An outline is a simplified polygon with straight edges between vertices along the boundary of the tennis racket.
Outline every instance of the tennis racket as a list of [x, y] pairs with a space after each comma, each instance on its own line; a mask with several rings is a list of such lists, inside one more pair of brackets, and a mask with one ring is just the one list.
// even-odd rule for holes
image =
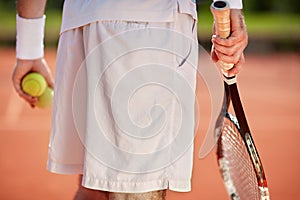
[[[216, 123], [215, 131], [217, 142], [217, 156], [219, 168], [223, 179], [224, 184], [231, 199], [238, 200], [269, 200], [270, 198], [266, 179], [261, 160], [260, 159], [249, 129], [239, 95], [236, 81], [236, 77], [227, 77], [225, 72], [224, 75], [224, 84], [225, 92], [222, 110]], [[228, 3], [225, 1], [216, 1], [211, 4], [211, 9], [215, 22], [216, 34], [221, 37], [226, 38], [230, 35], [230, 9]], [[223, 66], [224, 71], [229, 70], [234, 65], [221, 62], [216, 63]], [[230, 101], [236, 116], [233, 115], [228, 112]]]

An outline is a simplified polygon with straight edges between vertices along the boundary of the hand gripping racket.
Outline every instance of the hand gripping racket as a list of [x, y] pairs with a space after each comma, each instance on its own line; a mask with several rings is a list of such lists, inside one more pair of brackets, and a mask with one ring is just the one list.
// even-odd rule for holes
[[[266, 179], [262, 164], [250, 132], [237, 89], [236, 77], [227, 77], [225, 72], [234, 66], [223, 62], [216, 63], [224, 69], [224, 94], [223, 108], [217, 121], [215, 131], [217, 142], [217, 156], [219, 168], [227, 191], [232, 200], [269, 200], [270, 198]], [[230, 34], [230, 11], [229, 4], [225, 1], [214, 1], [211, 6], [211, 11], [215, 21], [216, 35], [226, 39]], [[228, 110], [230, 102], [232, 102], [232, 106], [235, 113], [236, 117], [229, 113]]]

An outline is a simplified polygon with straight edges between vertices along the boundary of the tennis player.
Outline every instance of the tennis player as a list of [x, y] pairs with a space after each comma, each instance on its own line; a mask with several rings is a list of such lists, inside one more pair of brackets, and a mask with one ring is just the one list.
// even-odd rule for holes
[[[45, 16], [44, 11], [47, 0], [17, 0], [17, 36], [16, 53], [17, 61], [12, 78], [14, 86], [19, 95], [33, 107], [38, 100], [22, 92], [20, 85], [22, 77], [30, 71], [34, 71], [42, 73], [50, 86], [54, 88], [54, 98], [51, 134], [49, 147], [48, 170], [54, 173], [79, 175], [79, 187], [75, 196], [75, 200], [112, 199], [129, 199], [154, 200], [165, 199], [167, 189], [180, 192], [187, 192], [191, 190], [194, 126], [194, 107], [198, 52], [197, 43], [197, 16], [195, 0], [153, 0], [149, 1], [133, 0], [88, 0], [76, 1], [68, 0], [64, 1], [63, 16], [57, 58], [55, 77], [55, 87], [48, 67], [44, 57], [43, 39], [44, 35]], [[227, 40], [213, 36], [212, 57], [214, 61], [220, 60], [236, 64], [231, 73], [236, 75], [244, 61], [243, 52], [247, 44], [247, 35], [241, 10], [242, 6], [241, 0], [229, 0], [232, 10], [231, 19], [233, 23], [232, 34]]]

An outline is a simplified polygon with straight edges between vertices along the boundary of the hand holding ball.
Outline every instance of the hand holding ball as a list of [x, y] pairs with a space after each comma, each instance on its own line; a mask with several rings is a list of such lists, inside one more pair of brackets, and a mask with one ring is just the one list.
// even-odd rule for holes
[[34, 97], [38, 97], [38, 101], [36, 105], [37, 106], [41, 108], [45, 108], [51, 105], [52, 103], [53, 95], [53, 91], [49, 86], [48, 88], [47, 83], [45, 79], [41, 74], [34, 72], [28, 74], [23, 78], [22, 83], [22, 90], [27, 94]]

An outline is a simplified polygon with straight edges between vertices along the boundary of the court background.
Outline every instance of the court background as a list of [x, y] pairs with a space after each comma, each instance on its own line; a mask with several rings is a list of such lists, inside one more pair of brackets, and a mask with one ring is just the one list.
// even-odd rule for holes
[[[300, 81], [298, 77], [300, 73], [300, 42], [299, 7], [297, 3], [289, 0], [283, 5], [274, 0], [268, 1], [269, 5], [253, 0], [248, 0], [245, 4], [245, 15], [248, 28], [250, 41], [246, 51], [246, 63], [238, 78], [240, 91], [251, 130], [263, 161], [269, 183], [272, 199], [296, 199], [300, 198], [298, 181], [300, 177], [300, 157], [298, 153], [300, 149], [298, 142], [300, 138], [300, 129], [298, 124], [300, 120]], [[47, 150], [51, 120], [51, 109], [42, 110], [38, 109], [31, 109], [14, 91], [11, 84], [11, 75], [15, 60], [14, 44], [15, 38], [14, 18], [15, 14], [13, 2], [0, 1], [0, 114], [0, 200], [42, 199], [47, 200], [72, 199], [77, 187], [77, 175], [55, 175], [46, 171]], [[192, 186], [192, 192], [186, 193], [168, 192], [168, 200], [227, 199], [226, 193], [219, 175], [214, 150], [201, 161], [197, 156], [210, 119], [210, 103], [209, 94], [200, 80], [197, 91], [201, 112], [201, 123], [195, 139], [195, 153]], [[46, 45], [45, 56], [54, 73], [55, 70], [56, 46], [61, 16], [56, 8], [60, 8], [62, 1], [53, 1], [48, 5], [47, 12]], [[209, 1], [200, 1], [199, 24], [199, 42], [208, 50], [210, 43], [211, 17], [208, 10]]]

